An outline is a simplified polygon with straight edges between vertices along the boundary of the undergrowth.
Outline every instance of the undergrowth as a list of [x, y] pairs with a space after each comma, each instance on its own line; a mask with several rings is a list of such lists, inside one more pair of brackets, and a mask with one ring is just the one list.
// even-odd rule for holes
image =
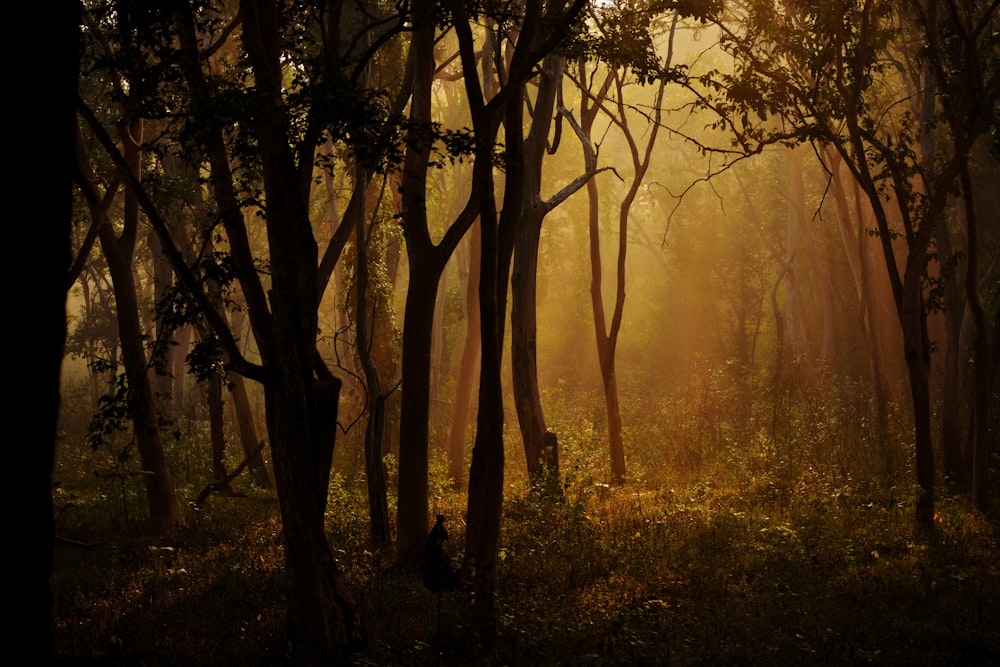
[[[997, 524], [969, 510], [964, 501], [941, 498], [934, 534], [915, 533], [911, 505], [888, 494], [860, 494], [853, 486], [812, 471], [793, 479], [741, 474], [739, 479], [649, 487], [629, 485], [619, 488], [569, 478], [561, 498], [546, 500], [511, 484], [506, 502], [499, 575], [500, 660], [508, 665], [798, 665], [803, 664], [1000, 665], [1000, 562], [997, 558]], [[244, 498], [213, 496], [203, 509], [189, 512], [190, 528], [169, 544], [149, 537], [136, 524], [130, 532], [108, 520], [107, 499], [78, 495], [58, 519], [53, 583], [56, 653], [63, 664], [222, 665], [284, 665], [282, 546], [277, 504], [272, 492], [251, 488]], [[415, 573], [392, 566], [390, 557], [369, 547], [361, 490], [335, 477], [328, 514], [329, 539], [353, 587], [367, 630], [368, 645], [353, 657], [357, 665], [464, 665], [477, 648], [463, 592], [430, 594]], [[442, 490], [435, 508], [449, 517], [449, 550], [460, 559], [464, 541], [464, 496]]]
[[[761, 390], [728, 396], [730, 384], [719, 378], [681, 398], [638, 393], [623, 405], [630, 478], [622, 487], [609, 486], [606, 425], [595, 396], [548, 395], [551, 430], [558, 435], [563, 493], [557, 498], [537, 496], [527, 486], [515, 427], [508, 430], [506, 492], [498, 574], [499, 663], [510, 665], [898, 665], [971, 666], [1000, 664], [1000, 555], [997, 516], [983, 516], [941, 482], [934, 531], [917, 531], [905, 431], [887, 434], [898, 454], [896, 471], [888, 470], [867, 401], [851, 387], [841, 395], [803, 395], [800, 400], [771, 403]], [[281, 528], [275, 491], [255, 486], [245, 475], [233, 483], [243, 497], [212, 495], [202, 508], [187, 507], [188, 528], [167, 542], [146, 532], [143, 484], [114, 440], [105, 451], [78, 447], [67, 434], [55, 471], [56, 542], [52, 583], [55, 652], [60, 664], [167, 665], [288, 665], [284, 626], [285, 590]], [[460, 591], [435, 596], [423, 587], [419, 573], [395, 566], [391, 555], [370, 546], [361, 450], [348, 436], [338, 442], [326, 516], [330, 543], [352, 589], [366, 630], [367, 645], [352, 656], [353, 665], [469, 665], [482, 644], [469, 618], [467, 593]], [[193, 501], [211, 476], [205, 428], [196, 424], [173, 430], [166, 451], [181, 501]], [[445, 456], [437, 451], [430, 462], [430, 514], [445, 514], [450, 537], [445, 546], [459, 562], [464, 551], [466, 497], [448, 480]], [[395, 516], [395, 458], [387, 457], [390, 516]]]

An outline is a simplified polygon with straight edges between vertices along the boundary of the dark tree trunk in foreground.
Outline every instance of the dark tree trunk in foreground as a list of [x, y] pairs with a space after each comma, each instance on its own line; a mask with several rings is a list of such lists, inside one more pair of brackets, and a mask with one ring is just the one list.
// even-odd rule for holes
[[420, 562], [424, 541], [428, 533], [428, 445], [430, 410], [431, 349], [433, 339], [434, 315], [440, 277], [449, 258], [468, 225], [453, 225], [437, 246], [431, 239], [426, 207], [428, 166], [431, 144], [428, 131], [431, 117], [435, 27], [432, 15], [432, 2], [417, 2], [410, 48], [410, 61], [412, 65], [412, 95], [410, 103], [410, 118], [418, 132], [407, 143], [401, 178], [402, 223], [407, 240], [406, 249], [409, 262], [409, 279], [405, 308], [402, 347], [402, 393], [399, 429], [399, 462], [396, 560], [414, 566]]
[[340, 381], [328, 375], [315, 376], [320, 363], [316, 353], [318, 274], [318, 251], [290, 145], [288, 120], [281, 105], [282, 73], [280, 62], [278, 8], [274, 2], [248, 0], [240, 6], [244, 22], [243, 40], [252, 65], [260, 96], [257, 112], [257, 135], [263, 171], [266, 223], [271, 272], [270, 302], [272, 310], [269, 329], [255, 332], [257, 339], [269, 341], [260, 347], [265, 371], [265, 402], [275, 478], [280, 503], [289, 591], [287, 628], [293, 654], [299, 663], [326, 663], [362, 639], [355, 603], [327, 541], [324, 521], [336, 423]]
[[[487, 102], [477, 76], [465, 76], [475, 139], [472, 197], [478, 202], [482, 237], [480, 296], [482, 353], [477, 431], [470, 469], [465, 564], [467, 572], [471, 569], [475, 604], [472, 613], [487, 659], [495, 656], [497, 621], [495, 602], [504, 477], [503, 399], [501, 375], [506, 293], [516, 230], [523, 208], [523, 152], [518, 131], [505, 137], [506, 175], [502, 215], [498, 219], [492, 168], [493, 150], [502, 119], [507, 127], [517, 127], [523, 116], [523, 87], [539, 62], [556, 48], [581, 9], [583, 2], [545, 5], [532, 1], [525, 3], [524, 14], [502, 89]], [[476, 51], [471, 28], [463, 3], [451, 2], [463, 71], [468, 74], [476, 71]]]
[[[54, 7], [41, 4], [27, 12], [37, 25], [44, 24], [59, 47], [46, 77], [29, 80], [28, 91], [32, 99], [51, 100], [48, 114], [28, 114], [29, 135], [42, 141], [25, 153], [28, 163], [15, 179], [16, 189], [38, 187], [37, 174], [45, 173], [44, 193], [32, 206], [38, 224], [8, 225], [0, 238], [0, 249], [8, 259], [25, 248], [36, 247], [29, 265], [30, 281], [21, 288], [11, 290], [10, 312], [25, 315], [32, 324], [31, 334], [14, 341], [6, 334], [7, 349], [19, 349], [11, 382], [18, 390], [7, 407], [10, 415], [35, 415], [36, 421], [19, 435], [20, 445], [14, 448], [14, 467], [22, 477], [23, 532], [32, 536], [26, 545], [12, 550], [15, 560], [11, 564], [24, 585], [15, 588], [14, 606], [17, 611], [13, 633], [32, 638], [34, 659], [41, 664], [49, 664], [53, 658], [50, 578], [52, 573], [53, 528], [52, 479], [60, 398], [61, 371], [67, 329], [66, 294], [71, 258], [73, 156], [78, 59], [79, 3], [61, 3]], [[23, 279], [25, 266], [18, 262], [6, 262], [3, 274], [7, 285], [16, 285], [15, 274]]]
[[[523, 153], [523, 197], [522, 214], [516, 231], [511, 280], [511, 347], [514, 399], [524, 447], [529, 478], [534, 486], [541, 488], [546, 469], [546, 462], [555, 463], [555, 456], [546, 456], [546, 424], [537, 379], [537, 292], [538, 254], [542, 224], [547, 210], [541, 199], [542, 165], [558, 87], [562, 78], [564, 62], [556, 57], [543, 62], [530, 132]], [[508, 127], [506, 131], [509, 138], [515, 128]], [[558, 469], [551, 472], [558, 480]]]

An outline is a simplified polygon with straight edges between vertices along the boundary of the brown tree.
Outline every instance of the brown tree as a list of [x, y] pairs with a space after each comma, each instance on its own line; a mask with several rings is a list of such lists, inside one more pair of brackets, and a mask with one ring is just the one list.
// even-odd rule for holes
[[[30, 427], [21, 429], [13, 461], [22, 479], [17, 494], [22, 507], [20, 528], [33, 537], [13, 554], [12, 565], [19, 574], [20, 584], [16, 589], [14, 631], [38, 640], [37, 660], [47, 665], [53, 661], [51, 576], [53, 559], [53, 477], [60, 398], [60, 380], [67, 330], [66, 298], [71, 268], [72, 196], [75, 165], [73, 145], [75, 132], [74, 103], [79, 65], [79, 3], [64, 3], [56, 7], [30, 6], [22, 16], [46, 26], [50, 34], [61, 46], [50, 61], [49, 76], [28, 81], [26, 91], [35, 99], [51, 103], [51, 113], [28, 115], [25, 129], [38, 139], [33, 150], [24, 152], [28, 164], [12, 178], [17, 191], [30, 192], [39, 185], [35, 176], [43, 172], [50, 175], [35, 202], [36, 224], [11, 224], [0, 238], [0, 249], [11, 259], [26, 248], [34, 248], [31, 263], [5, 261], [3, 278], [11, 285], [22, 282], [22, 288], [12, 290], [8, 308], [31, 324], [31, 335], [18, 335], [9, 326], [4, 339], [10, 350], [17, 349], [11, 379], [19, 389], [8, 399], [7, 412], [12, 424], [31, 415]], [[26, 268], [31, 278], [24, 282]]]
[[[767, 6], [755, 3], [738, 12], [738, 21], [716, 17], [724, 49], [738, 59], [734, 74], [712, 79], [703, 104], [721, 115], [719, 125], [734, 133], [737, 152], [756, 153], [769, 144], [807, 138], [838, 153], [871, 207], [892, 291], [904, 349], [914, 424], [915, 471], [917, 484], [916, 519], [921, 526], [933, 525], [935, 502], [935, 469], [931, 417], [931, 345], [927, 326], [928, 296], [926, 289], [937, 221], [945, 214], [971, 148], [992, 121], [975, 90], [984, 90], [979, 82], [957, 85], [941, 103], [954, 109], [954, 118], [937, 127], [948, 132], [951, 140], [928, 162], [921, 153], [922, 128], [899, 102], [908, 96], [900, 80], [881, 64], [894, 34], [917, 6], [896, 9], [891, 3], [871, 2], [863, 5]], [[989, 29], [997, 10], [996, 3], [973, 6], [967, 17], [936, 1], [929, 1], [918, 11], [921, 40], [913, 41], [934, 50], [942, 40], [961, 43], [958, 60], [946, 71], [984, 71], [974, 54], [994, 52], [995, 31]], [[967, 103], [956, 104], [952, 97], [960, 92]], [[784, 122], [779, 125], [766, 120], [776, 116]], [[988, 358], [988, 348], [978, 358]]]
[[[186, 525], [167, 464], [160, 433], [158, 413], [154, 398], [149, 359], [145, 346], [146, 335], [140, 324], [140, 310], [134, 265], [140, 220], [139, 202], [133, 191], [125, 190], [121, 217], [121, 234], [116, 234], [115, 227], [107, 217], [109, 200], [114, 198], [114, 191], [100, 194], [82, 135], [78, 131], [77, 148], [77, 165], [78, 181], [91, 213], [91, 224], [97, 229], [102, 251], [106, 259], [114, 290], [116, 315], [127, 389], [127, 398], [133, 418], [133, 438], [140, 458], [152, 525], [159, 531], [172, 532]], [[133, 117], [134, 110], [124, 112], [118, 123], [121, 143], [122, 168], [137, 180], [140, 169], [142, 130], [141, 120]]]
[[[529, 477], [533, 486], [554, 491], [559, 487], [558, 454], [556, 435], [547, 430], [539, 392], [537, 373], [537, 285], [539, 241], [545, 216], [583, 187], [597, 172], [595, 150], [568, 109], [558, 100], [566, 64], [564, 58], [554, 55], [545, 58], [541, 64], [529, 133], [523, 148], [522, 210], [514, 236], [513, 263], [511, 277], [511, 353], [514, 399], [524, 447]], [[585, 160], [584, 173], [566, 184], [547, 199], [542, 198], [543, 172], [543, 159], [547, 153], [557, 151], [558, 144], [549, 145], [549, 135], [554, 114], [571, 126], [583, 145]], [[506, 125], [504, 135], [509, 139], [524, 132], [520, 126]]]
[[517, 132], [505, 137], [505, 173], [502, 215], [498, 215], [493, 171], [494, 149], [501, 122], [508, 128], [522, 127], [524, 86], [539, 63], [564, 40], [585, 3], [580, 1], [544, 5], [533, 1], [525, 3], [517, 30], [509, 35], [517, 38], [500, 74], [501, 88], [488, 99], [476, 72], [476, 49], [469, 15], [462, 2], [450, 2], [473, 124], [475, 156], [470, 202], [479, 216], [482, 235], [481, 272], [479, 294], [482, 347], [477, 430], [469, 476], [465, 570], [470, 573], [475, 594], [474, 615], [488, 655], [495, 649], [496, 631], [495, 595], [504, 479], [503, 404], [501, 365], [507, 286], [514, 240], [523, 210], [524, 148]]
[[[348, 21], [347, 4], [332, 3], [328, 12], [304, 14], [284, 23], [300, 7], [247, 1], [234, 14], [202, 15], [184, 2], [138, 15], [149, 23], [141, 35], [161, 53], [172, 54], [161, 62], [179, 67], [181, 77], [165, 76], [158, 83], [185, 101], [177, 142], [188, 159], [207, 165], [218, 219], [228, 247], [229, 266], [242, 291], [261, 364], [247, 362], [227, 323], [180, 252], [168, 228], [126, 160], [111, 141], [101, 140], [123, 175], [125, 185], [142, 206], [186, 292], [210, 324], [225, 353], [228, 368], [263, 385], [268, 435], [281, 514], [288, 581], [288, 633], [295, 659], [301, 663], [329, 661], [362, 638], [356, 607], [327, 541], [324, 519], [336, 426], [340, 383], [317, 352], [318, 309], [323, 289], [353, 228], [342, 223], [326, 246], [322, 259], [309, 215], [312, 177], [322, 136], [347, 137], [343, 124], [365, 119], [352, 129], [361, 136], [366, 122], [373, 131], [365, 140], [356, 135], [354, 148], [366, 150], [363, 159], [379, 162], [379, 139], [389, 123], [374, 116], [383, 110], [358, 85], [357, 55], [362, 62], [372, 56], [372, 49], [351, 56], [337, 49], [357, 46], [353, 40], [340, 41], [340, 29], [383, 30], [373, 44], [385, 43], [401, 28], [399, 21], [370, 25]], [[249, 87], [240, 87], [238, 77], [213, 76], [234, 63], [217, 55], [240, 56], [226, 40], [235, 33], [241, 37], [242, 52]], [[267, 273], [258, 272], [262, 259], [251, 240], [244, 212], [258, 213], [263, 222]], [[308, 77], [289, 85], [284, 76], [286, 58], [296, 58]], [[340, 90], [337, 107], [322, 103], [333, 89]], [[80, 107], [98, 134], [99, 126], [85, 105]], [[240, 104], [227, 105], [230, 96], [239, 96]], [[285, 30], [301, 29], [295, 40]], [[308, 96], [311, 104], [297, 105]]]

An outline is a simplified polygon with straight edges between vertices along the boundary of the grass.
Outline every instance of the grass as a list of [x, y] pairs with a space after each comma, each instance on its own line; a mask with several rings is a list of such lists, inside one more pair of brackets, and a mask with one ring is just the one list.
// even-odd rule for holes
[[[890, 494], [863, 490], [811, 471], [779, 477], [745, 471], [728, 479], [608, 487], [571, 476], [561, 501], [542, 500], [511, 485], [506, 503], [499, 578], [500, 660], [508, 665], [1000, 665], [1000, 565], [997, 522], [970, 511], [964, 500], [941, 498], [934, 534], [916, 533], [911, 504]], [[273, 493], [249, 488], [247, 498], [212, 497], [203, 509], [189, 512], [190, 529], [168, 544], [144, 534], [140, 520], [124, 521], [123, 498], [82, 488], [57, 491], [58, 520], [53, 582], [55, 651], [61, 664], [170, 665], [284, 665], [282, 548], [277, 503]], [[353, 657], [356, 665], [465, 665], [478, 643], [468, 624], [464, 593], [445, 593], [440, 600], [423, 588], [418, 574], [397, 568], [368, 546], [363, 494], [337, 478], [327, 519], [331, 542], [351, 582], [368, 631], [368, 646]], [[464, 546], [464, 497], [453, 492], [437, 499], [436, 510], [449, 516], [450, 551], [458, 559]]]

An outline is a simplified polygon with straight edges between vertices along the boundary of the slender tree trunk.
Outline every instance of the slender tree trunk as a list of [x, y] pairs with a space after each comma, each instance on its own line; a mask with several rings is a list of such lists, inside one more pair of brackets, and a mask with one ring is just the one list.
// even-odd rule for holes
[[[564, 64], [562, 58], [548, 58], [543, 63], [529, 136], [523, 152], [523, 206], [514, 241], [513, 268], [511, 275], [511, 351], [514, 398], [525, 453], [529, 479], [534, 486], [540, 488], [543, 478], [546, 447], [546, 427], [537, 378], [537, 290], [538, 254], [542, 224], [547, 211], [541, 199], [542, 165], [558, 87], [561, 81]], [[516, 118], [505, 130], [509, 142], [513, 132], [521, 132], [520, 118]]]
[[405, 307], [402, 352], [402, 383], [403, 396], [400, 415], [400, 440], [397, 515], [397, 562], [418, 564], [428, 529], [428, 455], [431, 349], [434, 310], [439, 272], [425, 260], [416, 257], [415, 253], [410, 259], [410, 276]]
[[443, 373], [444, 345], [444, 309], [447, 297], [448, 271], [442, 270], [437, 285], [433, 315], [431, 353], [430, 399], [436, 404], [441, 403], [441, 388]]
[[[492, 154], [500, 123], [500, 116], [491, 114], [482, 102], [483, 98], [476, 81], [466, 78], [466, 86], [472, 106], [476, 147], [472, 190], [479, 203], [481, 242], [479, 297], [481, 332], [481, 359], [476, 432], [470, 467], [466, 520], [466, 548], [463, 566], [473, 591], [472, 622], [481, 639], [481, 651], [489, 661], [496, 659], [497, 617], [495, 605], [499, 544], [503, 502], [504, 464], [504, 410], [502, 384], [502, 361], [507, 292], [514, 234], [522, 209], [523, 149], [520, 132], [514, 132], [507, 141], [505, 151], [509, 167], [505, 182], [504, 216], [498, 221], [492, 165]], [[475, 70], [471, 31], [460, 2], [452, 2], [464, 69]], [[509, 96], [501, 111], [508, 127], [517, 127], [522, 117], [522, 85], [509, 83], [518, 94]]]
[[[255, 413], [246, 384], [247, 380], [237, 372], [230, 370], [227, 375], [230, 391], [230, 398], [240, 439], [241, 449], [244, 456], [250, 459], [250, 468], [255, 481], [261, 488], [268, 489], [274, 488], [274, 483], [261, 449], [261, 440], [259, 436]], [[252, 339], [252, 332], [245, 330], [246, 322], [242, 309], [235, 309], [229, 314], [230, 327], [238, 338], [246, 334], [246, 338]], [[224, 352], [223, 363], [228, 363], [228, 356]]]
[[[151, 337], [156, 343], [153, 348], [153, 365], [157, 370], [151, 381], [158, 410], [167, 419], [174, 418], [172, 395], [172, 379], [169, 371], [174, 368], [174, 352], [177, 346], [173, 344], [174, 331], [167, 331], [163, 321], [155, 321], [155, 330]], [[172, 282], [173, 273], [169, 261], [161, 250], [159, 240], [155, 231], [150, 230], [146, 236], [152, 257], [153, 308], [166, 298]], [[168, 336], [170, 340], [160, 340]]]
[[479, 226], [475, 225], [470, 231], [469, 256], [469, 268], [466, 280], [466, 298], [465, 302], [466, 324], [466, 332], [456, 384], [448, 446], [449, 474], [456, 488], [463, 488], [466, 480], [465, 446], [466, 434], [471, 412], [471, 405], [479, 362], [480, 346], [480, 317], [478, 295], [478, 287], [480, 278], [481, 244]]
[[988, 511], [990, 505], [989, 470], [991, 405], [990, 400], [992, 385], [990, 374], [992, 353], [986, 314], [979, 295], [979, 228], [974, 190], [969, 169], [968, 150], [961, 141], [959, 148], [964, 148], [960, 154], [959, 176], [964, 202], [963, 207], [967, 237], [967, 266], [964, 284], [967, 301], [975, 327], [974, 350], [973, 415], [971, 432], [972, 444], [972, 495], [975, 506], [982, 512]]
[[787, 220], [786, 251], [785, 310], [787, 339], [792, 364], [793, 380], [810, 376], [810, 360], [806, 327], [806, 314], [802, 303], [799, 267], [804, 263], [799, 261], [800, 235], [803, 226], [804, 209], [805, 205], [802, 155], [794, 150], [788, 152], [790, 181], [787, 204]]
[[504, 418], [501, 371], [503, 337], [500, 304], [501, 296], [499, 268], [499, 235], [495, 209], [492, 204], [492, 186], [480, 215], [482, 234], [482, 274], [479, 287], [480, 315], [482, 326], [482, 353], [476, 435], [470, 469], [467, 519], [466, 570], [473, 573], [472, 582], [475, 598], [473, 613], [475, 625], [482, 634], [487, 654], [495, 653], [496, 627], [495, 593], [497, 578], [497, 559], [502, 511], [504, 469]]
[[385, 428], [385, 397], [382, 390], [380, 376], [370, 351], [371, 325], [374, 320], [369, 300], [368, 229], [367, 201], [369, 178], [367, 169], [360, 165], [355, 165], [354, 196], [362, 198], [359, 206], [353, 211], [356, 243], [355, 295], [356, 299], [355, 314], [359, 361], [364, 372], [367, 416], [364, 441], [365, 465], [370, 521], [370, 537], [373, 545], [379, 548], [390, 543], [390, 537], [385, 468], [382, 456], [382, 439]]
[[172, 379], [170, 390], [171, 411], [174, 417], [185, 414], [185, 403], [187, 375], [186, 357], [189, 350], [194, 329], [192, 325], [186, 324], [179, 328], [175, 335], [176, 345], [172, 345], [171, 356], [171, 371]]
[[[944, 473], [947, 479], [960, 488], [967, 487], [971, 478], [970, 474], [971, 461], [967, 461], [964, 452], [964, 407], [968, 402], [963, 398], [969, 394], [962, 372], [964, 352], [962, 341], [962, 330], [966, 312], [966, 299], [961, 278], [956, 265], [953, 270], [942, 276], [945, 302], [942, 315], [944, 323], [944, 339], [941, 352], [941, 394], [949, 399], [941, 402], [941, 446], [943, 455]], [[952, 234], [947, 225], [947, 217], [941, 217], [936, 236], [939, 252], [946, 263], [953, 254]]]
[[[526, 3], [524, 19], [516, 36], [516, 45], [504, 71], [507, 85], [486, 103], [478, 77], [465, 76], [475, 138], [475, 155], [472, 182], [473, 201], [477, 201], [482, 237], [482, 256], [480, 288], [482, 355], [476, 437], [470, 469], [465, 564], [473, 568], [474, 622], [487, 657], [495, 659], [497, 634], [495, 600], [504, 480], [504, 418], [501, 369], [508, 282], [516, 229], [523, 210], [523, 175], [516, 173], [523, 165], [523, 149], [518, 131], [505, 138], [506, 170], [503, 213], [498, 222], [493, 175], [493, 153], [501, 121], [509, 128], [516, 127], [523, 113], [524, 85], [540, 60], [556, 47], [584, 4], [578, 1], [555, 17], [543, 13], [543, 4], [533, 0]], [[450, 3], [463, 71], [470, 73], [476, 70], [477, 51], [464, 4], [456, 0]]]
[[257, 485], [264, 489], [271, 489], [274, 485], [262, 454], [259, 450], [261, 443], [258, 437], [245, 379], [240, 375], [234, 372], [229, 372], [228, 379], [230, 390], [230, 396], [238, 432], [240, 437], [241, 450], [244, 457], [250, 460], [249, 466], [254, 479]]
[[[165, 456], [158, 426], [158, 418], [148, 372], [148, 365], [143, 344], [145, 337], [140, 327], [134, 280], [130, 258], [112, 247], [118, 241], [111, 238], [102, 238], [102, 249], [107, 259], [115, 289], [115, 298], [123, 362], [129, 389], [128, 396], [134, 412], [135, 438], [140, 458], [152, 525], [157, 529], [170, 532], [185, 525]], [[106, 237], [111, 233], [109, 228]]]
[[[901, 329], [904, 357], [908, 374], [914, 423], [914, 447], [918, 493], [914, 517], [920, 527], [933, 527], [935, 502], [935, 465], [932, 444], [930, 395], [929, 386], [930, 348], [928, 340], [922, 278], [931, 241], [932, 221], [943, 212], [945, 200], [941, 189], [928, 193], [928, 202], [915, 226], [910, 209], [911, 199], [896, 200], [895, 204], [907, 230], [906, 243], [907, 252], [905, 269], [900, 276], [888, 217], [879, 188], [868, 166], [866, 146], [856, 116], [849, 116], [847, 124], [851, 143], [850, 151], [856, 158], [853, 167], [875, 216], [885, 263], [893, 290], [893, 296]], [[888, 159], [897, 183], [896, 194], [906, 190], [899, 183], [899, 170], [891, 155], [883, 155]], [[846, 147], [839, 146], [843, 155]]]
[[[596, 340], [608, 421], [609, 448], [612, 483], [624, 484], [626, 472], [621, 416], [616, 373], [616, 349], [622, 322], [626, 295], [626, 275], [629, 220], [631, 209], [649, 167], [653, 148], [659, 131], [663, 96], [666, 83], [662, 80], [657, 89], [644, 150], [640, 150], [630, 126], [628, 114], [624, 101], [624, 83], [621, 70], [615, 69], [609, 73], [596, 99], [604, 100], [609, 86], [613, 82], [616, 89], [616, 113], [611, 115], [611, 120], [620, 130], [627, 143], [633, 171], [626, 193], [618, 208], [618, 240], [615, 271], [614, 307], [608, 323], [604, 303], [601, 258], [598, 195], [596, 182], [592, 179], [587, 181], [589, 212], [591, 274], [591, 298]], [[595, 102], [590, 109], [583, 105], [583, 133], [590, 137], [596, 111], [604, 105]], [[672, 61], [673, 37], [677, 22], [676, 14], [671, 28], [668, 53], [665, 66], [669, 68]]]
[[[213, 477], [214, 481], [220, 482], [226, 478], [227, 472], [225, 461], [226, 442], [224, 428], [224, 410], [222, 381], [218, 375], [212, 374], [205, 381], [205, 390], [206, 394], [210, 427]], [[225, 491], [232, 494], [232, 490], [227, 484]]]
[[[133, 266], [139, 222], [138, 200], [130, 189], [125, 196], [122, 234], [117, 238], [111, 225], [101, 224], [99, 236], [114, 288], [119, 335], [135, 430], [134, 436], [140, 458], [152, 524], [156, 530], [172, 532], [186, 525], [176, 494], [165, 456], [158, 426], [158, 417], [151, 383], [148, 373], [148, 362], [144, 345], [145, 336], [141, 326], [136, 284]], [[127, 166], [137, 178], [140, 172], [141, 123], [136, 122], [122, 128], [123, 152]]]
[[[404, 160], [401, 186], [402, 202], [402, 220], [407, 239], [406, 249], [409, 262], [409, 279], [405, 309], [402, 348], [402, 397], [400, 418], [396, 561], [412, 565], [418, 563], [422, 553], [423, 542], [428, 532], [428, 453], [430, 384], [433, 319], [438, 283], [443, 266], [429, 237], [426, 205], [428, 164], [430, 145], [425, 137], [409, 142]], [[413, 67], [413, 92], [409, 115], [417, 125], [431, 122], [431, 87], [434, 71], [434, 25], [429, 16], [429, 7], [420, 2], [410, 44]]]
[[829, 261], [828, 254], [822, 250], [823, 244], [817, 237], [815, 225], [810, 225], [806, 205], [805, 171], [804, 146], [789, 150], [791, 186], [791, 195], [794, 199], [796, 211], [795, 221], [801, 244], [808, 262], [813, 298], [813, 302], [819, 304], [820, 312], [812, 314], [813, 321], [818, 321], [819, 340], [811, 352], [810, 357], [815, 358], [820, 368], [826, 371], [833, 369], [836, 337], [835, 323], [836, 319], [833, 290], [830, 278]]
[[927, 338], [926, 312], [922, 292], [922, 270], [927, 245], [913, 243], [910, 248], [901, 296], [900, 315], [903, 336], [904, 356], [908, 372], [914, 420], [916, 478], [919, 491], [916, 503], [916, 518], [919, 525], [929, 527], [933, 525], [935, 508], [935, 464], [932, 441], [929, 376], [930, 358], [929, 344]]
[[[842, 156], [827, 148], [822, 154], [830, 172], [831, 185], [837, 212], [837, 221], [843, 248], [854, 280], [858, 298], [858, 325], [864, 340], [875, 406], [877, 435], [885, 476], [890, 479], [895, 471], [895, 454], [889, 441], [888, 428], [888, 413], [881, 339], [879, 333], [878, 311], [872, 293], [871, 271], [869, 267], [867, 246], [869, 238], [865, 230], [860, 191], [855, 181], [854, 185], [856, 214], [852, 214], [841, 172]], [[851, 222], [856, 218], [857, 232]]]

